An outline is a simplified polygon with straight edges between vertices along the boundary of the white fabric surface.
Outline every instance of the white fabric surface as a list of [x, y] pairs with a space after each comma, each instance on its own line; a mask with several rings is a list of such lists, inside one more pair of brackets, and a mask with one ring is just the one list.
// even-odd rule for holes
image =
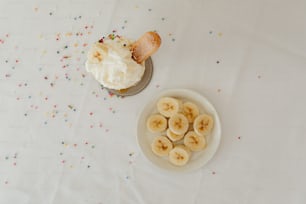
[[[201, 203], [220, 204], [226, 203], [253, 204], [306, 203], [306, 147], [306, 116], [306, 96], [305, 92], [306, 80], [306, 2], [301, 0], [214, 0], [169, 1], [137, 0], [64, 1], [56, 0], [36, 1], [1, 0], [0, 6], [0, 204], [55, 204], [157, 203], [166, 204]], [[189, 88], [206, 96], [216, 107], [222, 122], [222, 140], [217, 155], [206, 165], [197, 171], [185, 174], [173, 174], [159, 170], [146, 161], [136, 144], [136, 123], [142, 107], [155, 95], [166, 88]], [[116, 29], [118, 34], [136, 39], [146, 31], [157, 30], [162, 38], [162, 46], [154, 56], [154, 75], [148, 87], [138, 95], [124, 98], [109, 95], [85, 70], [87, 46]]]

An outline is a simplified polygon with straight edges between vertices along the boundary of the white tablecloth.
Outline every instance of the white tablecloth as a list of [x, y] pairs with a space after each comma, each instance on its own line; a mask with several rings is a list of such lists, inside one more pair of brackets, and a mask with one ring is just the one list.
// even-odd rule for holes
[[[306, 136], [306, 107], [306, 39], [306, 2], [301, 0], [228, 0], [155, 1], [151, 0], [88, 1], [48, 0], [44, 1], [28, 0], [0, 0], [0, 204], [117, 204], [168, 203], [221, 204], [228, 203], [251, 204], [306, 203]], [[198, 170], [188, 173], [179, 174], [162, 171], [150, 164], [137, 146], [136, 137], [137, 118], [143, 107], [154, 96], [167, 88], [188, 88], [203, 94], [213, 103], [219, 114], [222, 122], [222, 140], [217, 153], [209, 163]], [[89, 46], [101, 37], [114, 31], [118, 34], [136, 39], [146, 31], [155, 30], [162, 36], [162, 46], [154, 56], [154, 74], [149, 86], [138, 95], [123, 98], [111, 95], [98, 84], [85, 70], [84, 64]]]

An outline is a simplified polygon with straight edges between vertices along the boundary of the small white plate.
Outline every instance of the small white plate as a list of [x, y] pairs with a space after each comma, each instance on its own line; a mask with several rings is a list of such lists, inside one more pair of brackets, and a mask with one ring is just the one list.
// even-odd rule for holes
[[[152, 163], [156, 166], [162, 169], [178, 172], [183, 172], [195, 170], [203, 166], [213, 157], [217, 150], [221, 139], [221, 126], [219, 117], [214, 107], [205, 97], [194, 91], [186, 89], [170, 89], [162, 92], [149, 103], [145, 106], [138, 119], [137, 136], [138, 145], [146, 158]], [[153, 134], [148, 131], [146, 125], [147, 118], [152, 114], [157, 112], [156, 104], [159, 98], [164, 96], [170, 96], [178, 98], [184, 101], [189, 101], [193, 102], [198, 105], [201, 113], [206, 113], [212, 116], [214, 120], [214, 126], [211, 133], [206, 137], [207, 141], [207, 146], [203, 151], [197, 152], [192, 152], [192, 156], [188, 163], [184, 166], [180, 167], [174, 165], [170, 163], [167, 157], [164, 158], [156, 156], [151, 149], [151, 144], [156, 134]]]

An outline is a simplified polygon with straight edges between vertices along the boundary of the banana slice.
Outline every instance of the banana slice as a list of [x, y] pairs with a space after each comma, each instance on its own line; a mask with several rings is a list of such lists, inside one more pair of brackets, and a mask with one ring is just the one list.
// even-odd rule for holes
[[191, 123], [195, 120], [194, 119], [199, 115], [199, 109], [197, 105], [193, 103], [188, 101], [183, 104], [183, 113], [187, 118], [190, 124]]
[[186, 133], [189, 127], [189, 123], [188, 120], [183, 114], [179, 113], [174, 115], [168, 120], [169, 129], [173, 132], [173, 133], [178, 135], [182, 135]]
[[158, 112], [166, 117], [170, 117], [175, 114], [179, 112], [180, 108], [180, 104], [178, 100], [174, 98], [170, 97], [163, 97], [158, 100], [157, 105]]
[[150, 132], [154, 133], [158, 132], [162, 132], [162, 131], [166, 130], [167, 126], [167, 119], [163, 116], [159, 114], [153, 114], [155, 115], [151, 115], [147, 120], [147, 127]]
[[178, 135], [174, 133], [168, 128], [166, 132], [167, 137], [172, 141], [174, 142], [179, 140], [183, 138], [184, 136], [184, 134], [180, 135]]
[[103, 58], [103, 56], [106, 56], [107, 52], [107, 47], [100, 43], [95, 43], [90, 49], [88, 53], [88, 61], [91, 63], [95, 63], [97, 64], [102, 62]]
[[212, 117], [206, 114], [201, 114], [195, 119], [193, 124], [194, 130], [197, 134], [204, 136], [209, 134], [213, 127], [213, 124], [214, 122]]
[[194, 151], [198, 151], [203, 150], [206, 146], [206, 140], [204, 136], [200, 135], [193, 131], [188, 131], [184, 138], [184, 142], [185, 146], [187, 146], [190, 150]]
[[190, 158], [191, 154], [190, 150], [184, 145], [177, 145], [179, 146], [175, 146], [169, 153], [169, 161], [173, 164], [177, 166], [182, 166], [186, 165]]
[[151, 146], [153, 153], [160, 157], [167, 156], [172, 149], [173, 149], [173, 145], [169, 139], [167, 137], [163, 136], [156, 136]]

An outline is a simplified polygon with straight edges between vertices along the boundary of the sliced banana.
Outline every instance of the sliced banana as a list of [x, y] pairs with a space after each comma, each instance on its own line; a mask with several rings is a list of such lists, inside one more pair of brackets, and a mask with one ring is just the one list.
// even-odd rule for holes
[[180, 108], [180, 104], [178, 100], [172, 97], [163, 97], [159, 99], [157, 103], [157, 108], [160, 114], [164, 115], [166, 117], [170, 117], [175, 114], [179, 112]]
[[206, 140], [204, 136], [200, 135], [193, 131], [188, 131], [184, 138], [184, 142], [185, 146], [187, 146], [190, 150], [194, 151], [198, 151], [203, 150], [206, 146]]
[[184, 134], [178, 135], [174, 133], [168, 128], [166, 132], [166, 134], [169, 139], [174, 142], [180, 140], [184, 137]]
[[100, 43], [95, 43], [90, 49], [87, 56], [89, 62], [92, 63], [101, 63], [103, 59], [103, 56], [106, 56], [107, 52], [107, 47]]
[[163, 116], [159, 114], [153, 114], [155, 115], [151, 115], [147, 120], [147, 124], [146, 122], [148, 130], [153, 133], [161, 132], [165, 130], [166, 130], [167, 126], [167, 119]]
[[158, 156], [162, 157], [164, 156], [168, 156], [169, 152], [173, 149], [173, 145], [169, 139], [165, 136], [156, 136], [151, 146], [153, 153], [157, 155]]
[[179, 146], [175, 146], [169, 153], [169, 161], [173, 164], [177, 166], [182, 166], [186, 165], [190, 158], [191, 154], [190, 150], [184, 145], [177, 145]]
[[187, 118], [182, 114], [181, 113], [177, 113], [170, 117], [170, 119], [168, 121], [169, 128], [173, 133], [178, 135], [182, 135], [186, 133], [189, 127], [189, 123]]
[[183, 113], [187, 118], [190, 124], [191, 123], [195, 120], [194, 119], [199, 115], [199, 109], [197, 105], [193, 103], [188, 101], [183, 104]]
[[204, 136], [209, 134], [213, 127], [214, 122], [212, 117], [209, 115], [205, 114], [201, 114], [195, 119], [193, 124], [194, 130], [197, 134]]

